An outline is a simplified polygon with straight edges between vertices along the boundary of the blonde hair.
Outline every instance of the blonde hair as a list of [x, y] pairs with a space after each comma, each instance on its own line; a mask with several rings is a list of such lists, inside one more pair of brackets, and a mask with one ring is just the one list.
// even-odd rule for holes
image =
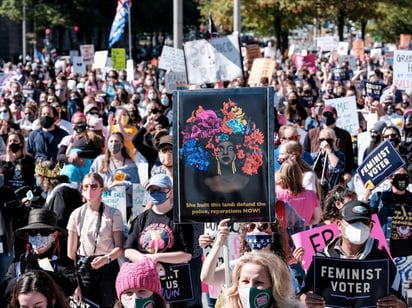
[[320, 131], [319, 134], [319, 138], [323, 131], [323, 134], [327, 134], [329, 137], [333, 139], [333, 145], [332, 145], [334, 150], [337, 150], [336, 145], [336, 135], [335, 131], [331, 128], [327, 127], [323, 127]]
[[293, 194], [296, 195], [304, 191], [303, 182], [303, 175], [300, 167], [297, 162], [289, 158], [283, 162], [280, 168], [279, 173], [279, 178], [282, 183], [284, 188], [288, 190]]
[[282, 259], [278, 256], [272, 253], [262, 252], [250, 252], [242, 256], [239, 260], [233, 271], [232, 276], [233, 286], [223, 291], [222, 298], [222, 307], [228, 307], [232, 308], [237, 307], [241, 308], [242, 306], [238, 292], [240, 276], [243, 266], [250, 263], [259, 265], [265, 268], [270, 277], [272, 286], [272, 300], [269, 307], [274, 308], [286, 308], [301, 307], [295, 296], [294, 291], [292, 287], [290, 271], [286, 261]]

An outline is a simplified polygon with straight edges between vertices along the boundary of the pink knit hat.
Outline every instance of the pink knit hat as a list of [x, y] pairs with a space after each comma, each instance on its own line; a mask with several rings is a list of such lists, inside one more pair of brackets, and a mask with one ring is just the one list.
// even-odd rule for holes
[[143, 288], [158, 294], [161, 295], [161, 287], [159, 274], [158, 274], [155, 263], [149, 258], [145, 258], [137, 263], [123, 263], [117, 276], [115, 286], [117, 295], [119, 299], [124, 291], [134, 288]]

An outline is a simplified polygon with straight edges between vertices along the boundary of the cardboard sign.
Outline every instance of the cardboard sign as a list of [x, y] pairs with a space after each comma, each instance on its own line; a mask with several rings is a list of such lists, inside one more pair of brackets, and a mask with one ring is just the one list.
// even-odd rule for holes
[[[330, 241], [337, 237], [340, 233], [335, 223], [331, 223], [323, 226], [312, 228], [312, 229], [296, 233], [291, 236], [294, 243], [295, 247], [304, 247], [304, 252], [302, 260], [302, 265], [305, 271], [307, 271], [311, 263], [313, 258], [317, 252], [325, 248]], [[372, 219], [374, 222], [371, 232], [371, 236], [379, 241], [378, 248], [383, 249], [390, 253], [386, 239], [378, 217], [376, 214], [372, 214]]]
[[126, 188], [123, 186], [116, 186], [111, 189], [102, 193], [102, 200], [106, 205], [119, 210], [121, 213], [123, 218], [123, 222], [126, 227], [127, 225], [126, 203]]
[[374, 100], [379, 100], [381, 96], [384, 85], [379, 83], [374, 83], [367, 81], [363, 81], [363, 87], [365, 91], [365, 95], [371, 97], [373, 97]]
[[252, 65], [254, 60], [262, 57], [261, 49], [259, 45], [255, 44], [252, 45], [242, 46], [241, 49], [242, 56], [247, 65], [247, 69], [251, 68]]
[[186, 62], [188, 80], [190, 84], [194, 84], [213, 83], [219, 81], [231, 80], [239, 77], [243, 77], [243, 68], [240, 49], [239, 39], [237, 35], [230, 35], [224, 37], [208, 40], [198, 40], [186, 42], [184, 46], [184, 51]]
[[162, 264], [165, 271], [164, 275], [160, 277], [161, 287], [162, 287], [161, 292], [163, 298], [169, 303], [175, 303], [185, 301], [193, 300], [192, 280], [191, 276], [190, 267], [188, 263], [183, 264]]
[[389, 259], [375, 260], [338, 259], [332, 258], [314, 257], [314, 293], [320, 295], [325, 299], [327, 307], [347, 307], [358, 308], [375, 307], [378, 299], [389, 295]]
[[368, 155], [360, 166], [358, 167], [357, 172], [362, 181], [368, 188], [372, 189], [377, 186], [402, 166], [406, 164], [401, 157], [398, 151], [393, 147], [392, 143], [388, 140], [383, 142]]
[[394, 52], [393, 75], [393, 83], [399, 90], [404, 90], [412, 88], [412, 50], [397, 50]]
[[108, 58], [108, 51], [106, 50], [102, 51], [97, 51], [95, 52], [94, 59], [93, 68], [105, 68]]
[[69, 299], [69, 307], [72, 308], [99, 308], [100, 306], [84, 297], [83, 297], [81, 302], [80, 303], [75, 300], [73, 296], [70, 296]]
[[259, 59], [254, 59], [252, 67], [249, 78], [248, 79], [248, 85], [255, 86], [259, 85], [261, 77], [267, 77], [269, 80], [269, 85], [271, 82], [273, 73], [274, 73], [276, 63], [275, 60], [268, 58], [257, 58]]
[[338, 42], [336, 38], [331, 36], [323, 36], [321, 37], [317, 37], [316, 40], [316, 46], [318, 50], [327, 51], [331, 51], [338, 50]]
[[93, 64], [94, 60], [94, 45], [92, 44], [88, 45], [80, 45], [80, 53], [83, 61], [86, 65]]
[[174, 108], [173, 135], [176, 139], [174, 150], [174, 166], [176, 166], [173, 179], [174, 187], [174, 222], [215, 222], [228, 217], [233, 221], [251, 222], [262, 221], [272, 221], [274, 217], [273, 145], [274, 128], [273, 123], [273, 92], [272, 88], [252, 87], [248, 88], [210, 89], [206, 90], [178, 91], [174, 93]]
[[348, 97], [343, 97], [334, 99], [326, 100], [325, 103], [326, 106], [332, 106], [336, 108], [338, 116], [337, 118], [336, 125], [341, 128], [347, 130], [352, 136], [357, 134], [356, 130], [359, 128], [359, 120], [357, 115], [356, 96], [350, 96]]
[[184, 53], [182, 49], [175, 48], [164, 45], [162, 51], [159, 61], [158, 68], [166, 70], [170, 70], [174, 72], [178, 72], [186, 74], [185, 62], [184, 57]]
[[80, 56], [74, 56], [72, 62], [73, 60], [73, 69], [74, 73], [82, 74], [86, 72], [86, 65], [83, 61], [83, 58]]
[[399, 49], [409, 49], [409, 46], [411, 42], [412, 35], [410, 34], [400, 34], [400, 40]]
[[352, 46], [351, 53], [352, 55], [361, 56], [364, 54], [364, 41], [362, 40], [355, 40], [352, 42]]
[[112, 48], [111, 51], [112, 65], [114, 69], [121, 70], [126, 68], [126, 49], [124, 48]]
[[303, 67], [308, 67], [311, 72], [315, 72], [316, 70], [316, 57], [314, 54], [304, 55], [306, 56], [295, 54], [293, 56], [293, 60], [295, 65], [298, 70]]
[[178, 72], [170, 71], [172, 72], [167, 72], [165, 76], [165, 85], [167, 93], [173, 93], [173, 91], [180, 90], [187, 90], [188, 88], [187, 77], [185, 72]]

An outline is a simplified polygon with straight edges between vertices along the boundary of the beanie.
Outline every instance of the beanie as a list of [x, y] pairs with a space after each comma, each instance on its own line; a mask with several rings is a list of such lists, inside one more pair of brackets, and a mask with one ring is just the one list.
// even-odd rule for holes
[[120, 299], [123, 292], [129, 289], [136, 288], [143, 288], [158, 294], [161, 295], [161, 291], [160, 278], [156, 268], [155, 264], [151, 258], [146, 258], [136, 263], [123, 263], [117, 276], [115, 285], [117, 297]]
[[378, 121], [373, 125], [372, 129], [376, 131], [380, 134], [382, 134], [383, 129], [387, 126], [385, 122], [383, 121]]

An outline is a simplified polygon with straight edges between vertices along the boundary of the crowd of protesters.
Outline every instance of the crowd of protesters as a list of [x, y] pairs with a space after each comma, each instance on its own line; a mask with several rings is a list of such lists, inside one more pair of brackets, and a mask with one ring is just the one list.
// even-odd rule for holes
[[[85, 74], [76, 74], [69, 60], [57, 70], [53, 62], [36, 59], [32, 62], [3, 64], [0, 101], [0, 269], [4, 306], [10, 303], [17, 307], [22, 293], [13, 290], [25, 279], [33, 279], [39, 269], [48, 272], [66, 296], [72, 296], [76, 302], [86, 298], [103, 307], [140, 307], [146, 297], [156, 307], [165, 307], [159, 283], [163, 264], [189, 263], [192, 276], [193, 300], [168, 305], [172, 307], [202, 307], [202, 281], [222, 287], [225, 268], [215, 266], [220, 249], [229, 233], [228, 220], [219, 223], [217, 237], [204, 234], [202, 224], [182, 225], [173, 223], [173, 121], [173, 96], [165, 87], [164, 74], [156, 67], [156, 61], [138, 63], [132, 77], [124, 70], [88, 68]], [[338, 258], [355, 259], [371, 259], [370, 248], [380, 258], [390, 259], [389, 254], [366, 242], [372, 225], [371, 212], [377, 213], [388, 243], [393, 262], [390, 292], [378, 302], [378, 306], [406, 307], [406, 290], [412, 280], [412, 200], [409, 183], [412, 170], [412, 107], [410, 101], [411, 89], [400, 90], [393, 83], [393, 68], [380, 57], [372, 57], [366, 52], [353, 67], [329, 54], [318, 55], [315, 72], [306, 67], [297, 68], [290, 59], [277, 59], [272, 80], [262, 76], [260, 84], [248, 86], [271, 87], [274, 93], [275, 123], [275, 192], [283, 208], [273, 225], [259, 223], [243, 225], [241, 237], [245, 248], [244, 255], [230, 266], [233, 276], [233, 287], [223, 290], [217, 301], [208, 297], [209, 307], [248, 307], [248, 300], [253, 301], [253, 289], [266, 290], [268, 297], [267, 307], [318, 307], [324, 305], [324, 298], [312, 293], [313, 281], [305, 284], [305, 273], [299, 265], [304, 249], [287, 244], [292, 222], [297, 231], [336, 222], [342, 235], [327, 250], [339, 250]], [[357, 166], [383, 141], [390, 141], [406, 164], [375, 188], [365, 186], [356, 175]], [[125, 234], [121, 213], [102, 203], [102, 192], [118, 186], [125, 187], [128, 219], [132, 216], [132, 185], [141, 183], [147, 192], [145, 211], [131, 222], [129, 234]], [[337, 126], [338, 110], [326, 103], [328, 99], [355, 96], [359, 126], [354, 134]], [[245, 77], [213, 84], [189, 85], [189, 89], [246, 87], [249, 67], [245, 67]], [[382, 85], [379, 97], [368, 96], [365, 89], [365, 82]], [[356, 133], [370, 132], [370, 144], [358, 146]], [[207, 268], [202, 268], [202, 248], [209, 245], [215, 248], [205, 261]], [[347, 214], [355, 207], [364, 207], [367, 216]], [[354, 242], [348, 232], [349, 225], [364, 241]], [[256, 237], [266, 241], [262, 247], [253, 244]], [[335, 68], [345, 72], [338, 79], [334, 73]], [[147, 163], [147, 170], [139, 170], [141, 160]], [[280, 265], [272, 269], [267, 260]], [[256, 275], [262, 278], [262, 283], [255, 283]], [[279, 274], [285, 278], [281, 284]], [[301, 301], [295, 299], [299, 293]]]

